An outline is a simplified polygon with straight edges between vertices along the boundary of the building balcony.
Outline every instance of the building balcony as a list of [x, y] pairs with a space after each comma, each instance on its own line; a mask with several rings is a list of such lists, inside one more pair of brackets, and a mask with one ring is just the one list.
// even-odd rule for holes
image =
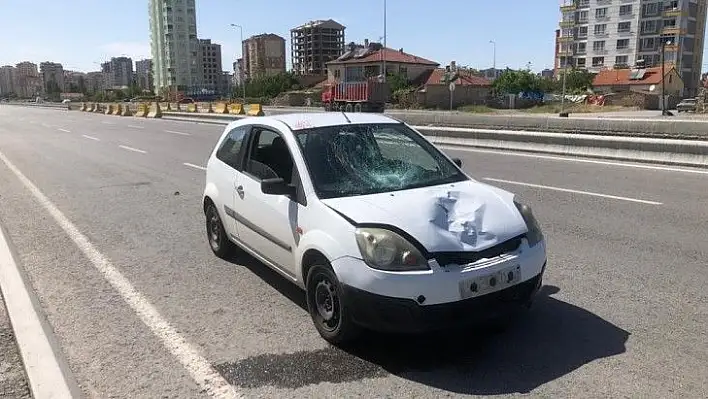
[[573, 27], [576, 25], [576, 21], [574, 20], [562, 20], [561, 22], [560, 20], [559, 26], [562, 28], [568, 28]]
[[571, 42], [575, 40], [575, 37], [571, 35], [567, 35], [569, 36], [559, 36], [558, 38], [558, 42], [564, 43]]
[[560, 10], [562, 13], [575, 11], [577, 9], [577, 5], [574, 1], [572, 4], [561, 5], [560, 8]]
[[679, 17], [687, 15], [680, 9], [668, 9], [663, 11], [662, 15], [664, 16], [662, 17]]
[[670, 36], [681, 35], [685, 33], [685, 32], [678, 27], [664, 27], [661, 31], [661, 35]]
[[558, 51], [558, 55], [561, 56], [573, 56], [575, 52], [574, 51], [573, 49], [562, 49]]
[[679, 48], [679, 46], [675, 44], [670, 44], [672, 45], [665, 45], [664, 47], [664, 51], [667, 52], [678, 52]]

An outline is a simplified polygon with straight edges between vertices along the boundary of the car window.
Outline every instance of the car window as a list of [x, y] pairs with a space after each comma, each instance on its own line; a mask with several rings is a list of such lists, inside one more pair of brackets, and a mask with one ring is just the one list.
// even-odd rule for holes
[[433, 145], [402, 123], [389, 124], [352, 124], [305, 129], [297, 131], [298, 143], [305, 159], [315, 189], [319, 198], [332, 198], [380, 193], [450, 183], [468, 179], [463, 173]]
[[233, 168], [238, 169], [237, 161], [238, 162], [240, 152], [243, 145], [243, 140], [248, 129], [244, 126], [243, 126], [232, 129], [229, 133], [216, 153], [216, 157], [220, 160]]
[[278, 133], [272, 130], [265, 129], [254, 130], [255, 139], [247, 157], [246, 172], [260, 180], [279, 177], [283, 178], [289, 185], [292, 181], [294, 164], [292, 157], [283, 137]]

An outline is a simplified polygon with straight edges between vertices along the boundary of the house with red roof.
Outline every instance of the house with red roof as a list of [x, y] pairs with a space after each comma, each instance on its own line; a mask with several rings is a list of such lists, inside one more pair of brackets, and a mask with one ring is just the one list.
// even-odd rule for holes
[[452, 101], [453, 107], [464, 105], [479, 105], [486, 104], [492, 88], [492, 81], [476, 75], [469, 71], [462, 69], [458, 69], [453, 61], [450, 66], [443, 68], [437, 68], [431, 71], [426, 75], [421, 87], [417, 93], [417, 99], [418, 103], [426, 107], [439, 108], [449, 108], [450, 104], [451, 94], [449, 88], [451, 82], [455, 84], [452, 94]]
[[380, 43], [370, 43], [366, 40], [363, 46], [350, 43], [343, 55], [336, 59], [327, 63], [328, 81], [350, 82], [361, 81], [381, 75], [383, 63], [385, 58], [387, 75], [394, 74], [404, 74], [411, 81], [416, 81], [423, 75], [438, 67], [439, 63], [405, 52], [401, 49], [397, 50], [383, 47]]
[[662, 80], [664, 81], [666, 95], [679, 96], [684, 88], [684, 83], [673, 64], [665, 64], [664, 69], [664, 75], [662, 79], [662, 66], [646, 68], [620, 69], [608, 69], [602, 70], [597, 74], [593, 80], [593, 88], [596, 93], [640, 92], [646, 94], [661, 95], [661, 90]]

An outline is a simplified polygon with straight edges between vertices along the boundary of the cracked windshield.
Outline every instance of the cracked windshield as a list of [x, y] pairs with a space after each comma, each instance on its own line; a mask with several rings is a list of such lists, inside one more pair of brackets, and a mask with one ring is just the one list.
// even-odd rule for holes
[[356, 4], [327, 1], [125, 0], [115, 3], [2, 0], [0, 8], [0, 182], [0, 399], [31, 398], [515, 398], [708, 398], [708, 279], [705, 272], [708, 261], [708, 64], [704, 61], [708, 0], [451, 0], [444, 4], [397, 0], [364, 0]]

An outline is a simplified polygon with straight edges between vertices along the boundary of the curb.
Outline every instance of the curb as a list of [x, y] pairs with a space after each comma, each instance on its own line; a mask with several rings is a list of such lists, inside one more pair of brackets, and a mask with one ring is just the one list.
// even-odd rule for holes
[[27, 377], [28, 384], [33, 397], [38, 399], [51, 398], [76, 398], [82, 396], [78, 383], [74, 380], [67, 363], [61, 355], [60, 347], [46, 318], [42, 312], [39, 302], [29, 284], [29, 280], [17, 261], [18, 257], [9, 239], [10, 238], [0, 219], [0, 290], [2, 291], [10, 322]]

